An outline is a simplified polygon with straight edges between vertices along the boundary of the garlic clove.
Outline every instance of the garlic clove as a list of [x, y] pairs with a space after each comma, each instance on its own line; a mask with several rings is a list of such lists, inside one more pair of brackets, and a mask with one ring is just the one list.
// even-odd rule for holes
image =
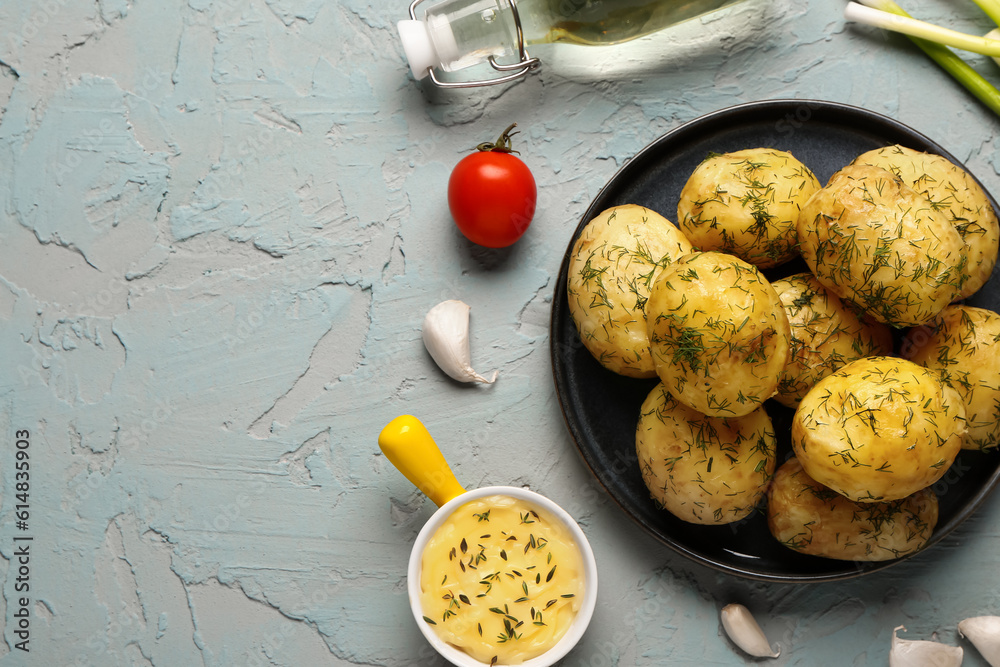
[[471, 356], [469, 338], [469, 319], [470, 307], [460, 300], [447, 300], [436, 305], [426, 314], [422, 328], [422, 339], [427, 350], [439, 367], [450, 377], [461, 382], [493, 383], [496, 379], [498, 372], [494, 371], [492, 379], [487, 379], [475, 372], [471, 366]]
[[961, 636], [968, 638], [980, 653], [984, 657], [991, 667], [1000, 667], [1000, 616], [979, 616], [965, 619], [958, 624], [958, 630]]
[[958, 667], [962, 664], [963, 656], [963, 651], [961, 647], [946, 645], [938, 642], [919, 640], [901, 640], [896, 633], [900, 630], [906, 631], [905, 626], [898, 626], [893, 631], [892, 645], [889, 657], [889, 667]]
[[720, 615], [723, 627], [730, 639], [741, 649], [752, 656], [777, 658], [780, 654], [780, 646], [774, 651], [759, 625], [746, 607], [739, 604], [729, 604], [723, 608]]

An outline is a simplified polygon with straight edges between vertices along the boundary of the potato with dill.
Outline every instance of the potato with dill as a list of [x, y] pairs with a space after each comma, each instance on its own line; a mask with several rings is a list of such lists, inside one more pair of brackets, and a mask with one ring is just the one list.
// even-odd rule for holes
[[573, 246], [567, 275], [569, 309], [582, 342], [599, 363], [609, 370], [627, 376], [639, 378], [656, 377], [650, 353], [646, 321], [646, 306], [652, 284], [662, 269], [692, 250], [692, 246], [676, 226], [659, 214], [638, 205], [622, 205], [605, 210], [588, 223]]
[[903, 356], [940, 374], [944, 382], [961, 396], [965, 407], [968, 433], [962, 447], [984, 451], [1000, 446], [1000, 355], [997, 350], [1000, 345], [1000, 315], [992, 311], [976, 307], [953, 305], [946, 309], [925, 328], [910, 329], [900, 349]]
[[699, 250], [713, 250], [732, 254], [761, 268], [774, 267], [798, 256], [796, 224], [801, 206], [820, 188], [820, 183], [808, 168], [788, 152], [773, 149], [757, 148], [722, 154], [712, 154], [696, 168], [682, 190], [678, 204], [677, 221], [684, 233]]
[[684, 256], [662, 271], [654, 284], [646, 310], [651, 350], [657, 374], [678, 401], [706, 415], [726, 417], [748, 415], [774, 394], [789, 351], [789, 323], [777, 294], [757, 268], [734, 256], [715, 252], [703, 252]]
[[823, 285], [843, 299], [850, 300], [877, 320], [896, 327], [917, 326], [930, 320], [960, 294], [966, 280], [965, 243], [945, 214], [887, 170], [865, 165], [849, 165], [833, 175], [828, 183], [804, 205], [798, 221], [798, 235], [802, 254], [811, 271]]
[[661, 383], [649, 393], [642, 406], [636, 433], [636, 450], [643, 479], [656, 504], [686, 522], [701, 524], [727, 524], [747, 517], [762, 499], [775, 468], [776, 448], [775, 434], [768, 414], [762, 408], [742, 417], [719, 418], [706, 416], [678, 402]]
[[926, 545], [932, 534], [938, 520], [938, 499], [930, 488], [920, 490], [904, 498], [892, 501], [863, 503], [850, 500], [810, 478], [797, 458], [792, 458], [778, 468], [768, 489], [767, 515], [770, 532], [782, 545], [801, 553], [841, 560], [872, 561], [892, 560], [918, 551]]
[[986, 193], [969, 173], [942, 156], [916, 151], [897, 144], [866, 152], [855, 159], [852, 164], [864, 164], [883, 168], [895, 174], [907, 185], [928, 199], [934, 207], [941, 210], [961, 236], [966, 247], [968, 262], [965, 268], [967, 279], [957, 298], [966, 298], [980, 289], [990, 277], [997, 259], [1000, 231], [997, 216]]
[[859, 316], [836, 296], [830, 292], [810, 273], [800, 273], [773, 282], [790, 324], [790, 342], [789, 359], [780, 376], [775, 399], [787, 407], [795, 408], [816, 382], [850, 362], [860, 358], [892, 354], [891, 330], [885, 325]]
[[818, 382], [803, 398], [792, 420], [791, 436], [793, 448], [807, 474], [818, 482], [854, 501], [867, 502], [899, 500], [938, 481], [950, 467], [960, 449], [966, 433], [965, 410], [958, 392], [943, 383], [936, 373], [907, 360], [890, 357], [871, 357], [852, 362]]

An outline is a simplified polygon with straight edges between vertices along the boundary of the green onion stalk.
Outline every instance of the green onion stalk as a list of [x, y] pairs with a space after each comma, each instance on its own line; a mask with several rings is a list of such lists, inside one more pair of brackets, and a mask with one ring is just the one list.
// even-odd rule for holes
[[960, 32], [941, 27], [930, 23], [869, 6], [870, 0], [861, 0], [864, 4], [850, 2], [845, 8], [845, 17], [859, 22], [935, 42], [960, 49], [994, 57], [1000, 56], [1000, 40]]
[[973, 0], [988, 17], [996, 24], [1000, 25], [1000, 1], [996, 0]]
[[[964, 50], [974, 51], [1000, 57], [1000, 40], [967, 35], [915, 20], [905, 22], [896, 22], [890, 17], [875, 17], [875, 21], [882, 20], [881, 27], [903, 32], [928, 56], [960, 83], [973, 95], [1000, 117], [1000, 91], [944, 44], [949, 43]], [[874, 9], [908, 19], [912, 19], [908, 13], [892, 0], [860, 0], [863, 4]], [[1000, 0], [974, 0], [991, 19], [1000, 23]], [[875, 23], [868, 16], [858, 19], [868, 23]], [[854, 8], [845, 12], [850, 19], [852, 13], [859, 14]], [[907, 30], [899, 30], [902, 25]]]

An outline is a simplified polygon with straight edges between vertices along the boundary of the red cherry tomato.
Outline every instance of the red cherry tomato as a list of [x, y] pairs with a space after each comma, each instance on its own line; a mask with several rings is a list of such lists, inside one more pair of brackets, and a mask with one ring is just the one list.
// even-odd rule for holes
[[481, 144], [477, 152], [462, 159], [453, 170], [448, 183], [448, 199], [450, 211], [459, 230], [473, 243], [490, 248], [500, 248], [512, 245], [525, 233], [534, 216], [537, 197], [536, 183], [528, 167], [510, 150], [510, 131], [516, 125], [510, 125], [495, 144]]

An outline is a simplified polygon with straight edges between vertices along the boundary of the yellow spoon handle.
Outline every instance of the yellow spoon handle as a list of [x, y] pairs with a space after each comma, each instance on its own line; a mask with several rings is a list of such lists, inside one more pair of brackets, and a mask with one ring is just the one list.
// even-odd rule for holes
[[419, 419], [410, 415], [403, 415], [396, 418], [384, 427], [378, 438], [380, 449], [390, 462], [421, 491], [439, 507], [466, 491], [456, 479], [444, 457], [424, 425]]

